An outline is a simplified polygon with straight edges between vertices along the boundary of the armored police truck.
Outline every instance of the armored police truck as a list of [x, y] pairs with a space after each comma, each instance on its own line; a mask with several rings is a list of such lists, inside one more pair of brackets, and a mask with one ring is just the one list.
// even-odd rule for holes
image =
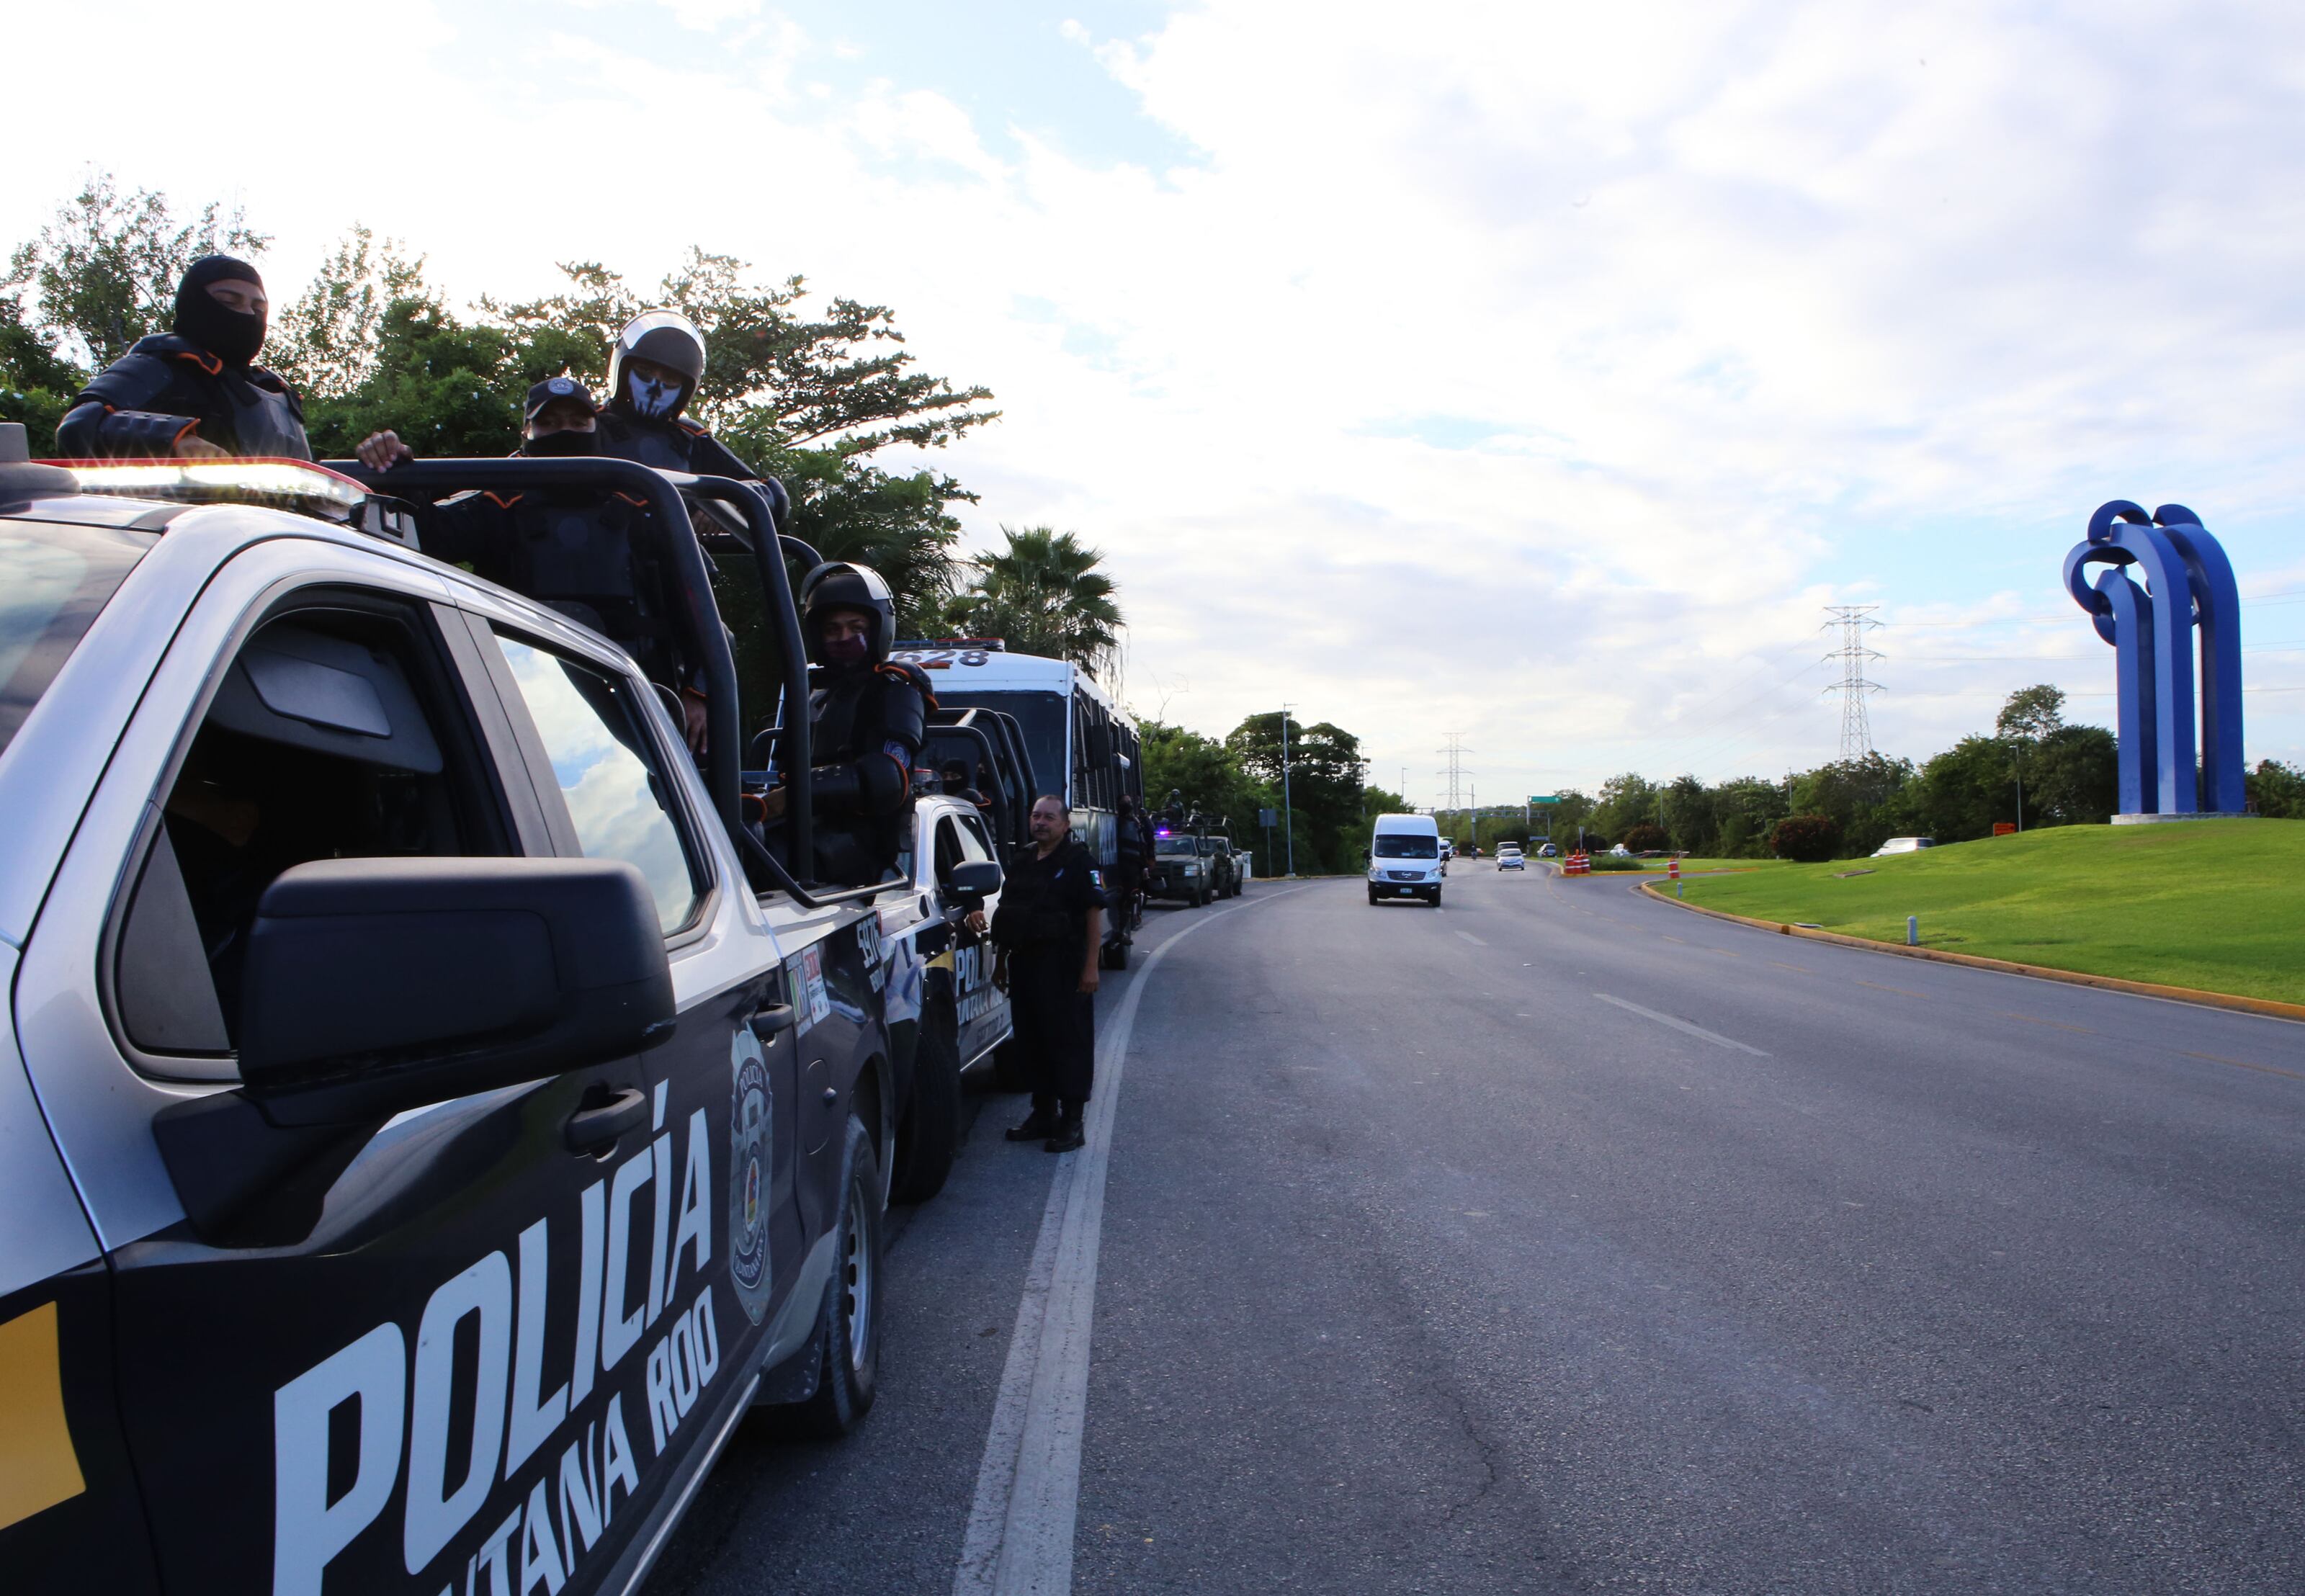
[[[745, 529], [788, 674], [803, 679], [785, 550], [758, 488], [599, 459], [431, 463], [394, 473], [402, 497], [515, 482], [634, 494], [680, 581], [712, 704], [703, 769], [633, 659], [563, 615], [423, 556], [361, 480], [291, 462], [27, 464], [21, 429], [0, 429], [0, 958], [12, 1020], [0, 1040], [0, 1432], [7, 1438], [0, 1556], [9, 1591], [624, 1592], [636, 1585], [733, 1428], [755, 1406], [781, 1404], [828, 1433], [856, 1423], [872, 1403], [880, 1350], [881, 1224], [900, 1094], [885, 999], [891, 970], [876, 888], [824, 892], [804, 880], [812, 813], [803, 778], [780, 840], [743, 823], [734, 676], [688, 511]], [[940, 885], [960, 913], [997, 887], [997, 867], [964, 859]], [[798, 770], [809, 768], [804, 726], [782, 728]]]

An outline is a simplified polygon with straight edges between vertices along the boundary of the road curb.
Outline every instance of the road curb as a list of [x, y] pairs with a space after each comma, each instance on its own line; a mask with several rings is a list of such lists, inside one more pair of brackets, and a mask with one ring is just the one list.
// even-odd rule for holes
[[2296, 1022], [2305, 1022], [2305, 1005], [2146, 982], [1929, 948], [1909, 947], [1738, 914], [1671, 897], [1658, 889], [1662, 883], [1643, 882], [1636, 889], [1675, 908], [1780, 933], [1874, 952], [1976, 968]]

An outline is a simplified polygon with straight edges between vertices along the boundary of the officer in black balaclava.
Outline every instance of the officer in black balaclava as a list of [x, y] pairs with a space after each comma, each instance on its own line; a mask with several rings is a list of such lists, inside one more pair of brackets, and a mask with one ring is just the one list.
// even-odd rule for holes
[[[653, 542], [645, 503], [620, 493], [565, 488], [467, 494], [418, 512], [422, 551], [444, 561], [469, 564], [476, 573], [566, 614], [626, 649], [651, 680], [676, 691], [683, 705], [685, 732], [692, 748], [702, 746], [706, 720], [703, 679], [678, 626], [679, 596]], [[563, 375], [533, 385], [526, 396], [521, 457], [556, 458], [599, 454], [598, 405], [582, 382]], [[364, 439], [359, 453], [364, 463], [384, 470], [410, 453], [390, 432]]]
[[623, 329], [610, 352], [608, 400], [600, 419], [601, 454], [660, 469], [761, 483], [770, 496], [779, 527], [789, 524], [789, 501], [781, 484], [762, 475], [714, 438], [707, 429], [684, 413], [694, 397], [706, 367], [706, 348], [701, 333], [686, 318], [674, 311], [658, 309], [636, 317]]
[[265, 456], [310, 460], [300, 399], [276, 374], [252, 364], [267, 336], [268, 305], [256, 268], [234, 258], [212, 254], [192, 262], [179, 283], [172, 333], [146, 336], [88, 384], [57, 428], [57, 451], [69, 458]]
[[[873, 571], [851, 564], [831, 562], [815, 567], [804, 581], [800, 598], [811, 658], [812, 790], [818, 880], [863, 886], [881, 880], [897, 862], [912, 804], [913, 768], [924, 742], [926, 713], [936, 706], [927, 677], [915, 666], [888, 660], [896, 631], [893, 601], [886, 583]], [[782, 790], [768, 794], [770, 819], [782, 815]]]

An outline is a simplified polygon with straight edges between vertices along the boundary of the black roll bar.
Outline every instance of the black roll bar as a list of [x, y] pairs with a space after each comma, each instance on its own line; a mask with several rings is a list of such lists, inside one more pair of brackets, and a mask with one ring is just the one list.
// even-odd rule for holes
[[[756, 485], [718, 477], [685, 478], [701, 497], [732, 505], [743, 514], [766, 610], [777, 624], [784, 683], [779, 711], [778, 763], [787, 773], [787, 880], [807, 876], [813, 870], [812, 772], [813, 767], [811, 727], [807, 713], [785, 714], [785, 707], [808, 703], [808, 667], [801, 624], [784, 556], [788, 543], [814, 553], [797, 539], [784, 539], [777, 531], [770, 497]], [[732, 727], [731, 749], [740, 760]]]
[[[740, 808], [742, 744], [738, 693], [733, 654], [711, 590], [704, 554], [682, 497], [684, 492], [734, 506], [751, 526], [756, 548], [777, 548], [773, 514], [761, 490], [729, 480], [659, 471], [628, 461], [600, 457], [411, 460], [378, 472], [353, 460], [320, 463], [382, 496], [426, 500], [468, 490], [573, 488], [628, 493], [646, 501], [672, 569], [677, 575], [706, 679], [708, 747], [703, 773], [709, 795], [732, 839], [750, 838]], [[805, 662], [788, 578], [779, 558], [760, 560], [763, 595], [779, 634], [788, 680], [805, 685]], [[812, 803], [807, 776], [808, 735], [804, 725], [796, 736], [799, 776], [791, 785], [787, 827], [795, 863], [811, 860]], [[807, 902], [793, 878], [808, 868], [796, 871], [775, 870], [785, 888]]]

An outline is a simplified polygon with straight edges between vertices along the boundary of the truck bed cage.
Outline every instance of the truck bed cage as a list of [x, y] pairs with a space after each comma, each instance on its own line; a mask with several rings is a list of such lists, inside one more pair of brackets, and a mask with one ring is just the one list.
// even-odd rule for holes
[[768, 495], [754, 483], [655, 469], [628, 461], [597, 457], [410, 460], [378, 472], [353, 460], [319, 463], [379, 496], [429, 502], [467, 491], [574, 489], [626, 494], [644, 501], [652, 514], [648, 522], [678, 586], [706, 682], [707, 745], [702, 771], [712, 804], [759, 887], [778, 887], [808, 908], [877, 891], [879, 887], [812, 893], [802, 885], [814, 869], [811, 732], [806, 715], [793, 717], [780, 734], [789, 794], [783, 835], [787, 857], [782, 861], [743, 822], [742, 766], [745, 745], [734, 658], [712, 591], [703, 548], [687, 506], [695, 503], [721, 524], [737, 523], [731, 535], [752, 556], [768, 618], [776, 633], [787, 703], [805, 693], [808, 666], [786, 555], [819, 564], [810, 545], [778, 532]]

